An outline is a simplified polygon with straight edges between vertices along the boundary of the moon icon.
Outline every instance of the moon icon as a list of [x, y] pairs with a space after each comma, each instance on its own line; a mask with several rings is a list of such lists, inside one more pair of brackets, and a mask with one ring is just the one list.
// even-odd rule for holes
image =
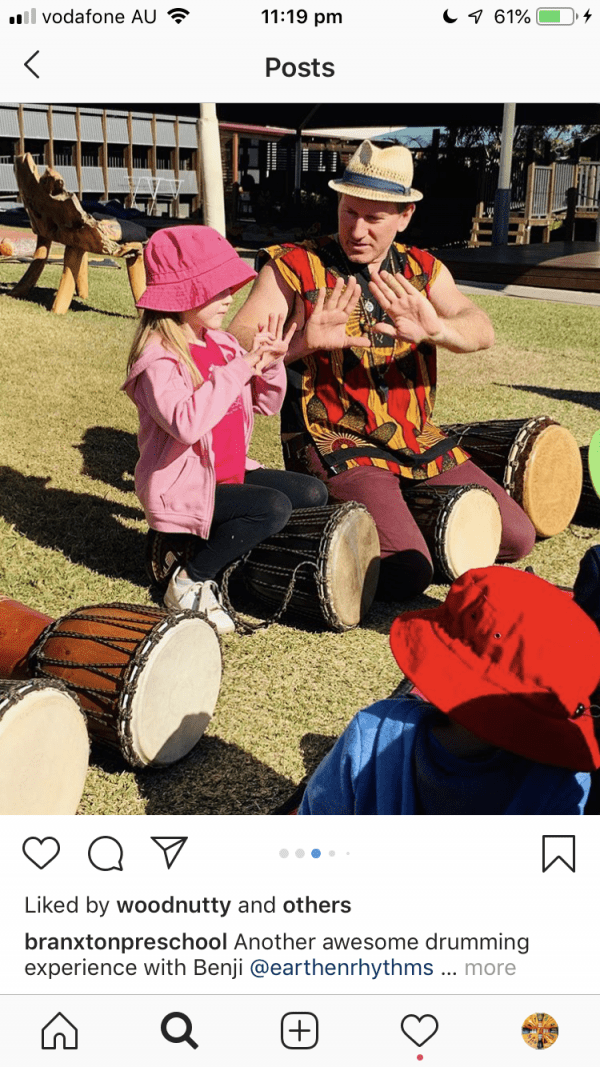
[[457, 20], [457, 18], [452, 18], [449, 14], [448, 9], [446, 9], [443, 14], [443, 18], [446, 23], [455, 23]]

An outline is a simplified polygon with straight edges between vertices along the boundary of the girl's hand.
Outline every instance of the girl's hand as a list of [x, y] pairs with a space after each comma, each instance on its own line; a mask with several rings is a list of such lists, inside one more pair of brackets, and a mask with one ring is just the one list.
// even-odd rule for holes
[[379, 273], [373, 272], [369, 286], [370, 290], [394, 325], [383, 322], [376, 323], [375, 329], [379, 332], [395, 338], [417, 344], [424, 340], [435, 342], [443, 335], [443, 324], [430, 301], [404, 278], [400, 272], [395, 275], [385, 271]]
[[303, 340], [307, 351], [343, 349], [347, 347], [364, 348], [370, 347], [371, 342], [367, 336], [349, 336], [346, 332], [346, 325], [351, 314], [360, 299], [361, 291], [360, 284], [354, 277], [350, 277], [345, 285], [343, 278], [338, 278], [328, 297], [326, 288], [319, 289], [317, 299], [304, 328]]
[[259, 329], [255, 335], [252, 349], [248, 352], [243, 357], [253, 369], [254, 373], [260, 375], [273, 363], [284, 358], [287, 353], [290, 342], [297, 326], [294, 321], [284, 335], [283, 330], [286, 317], [282, 314], [269, 314], [267, 325], [259, 325]]

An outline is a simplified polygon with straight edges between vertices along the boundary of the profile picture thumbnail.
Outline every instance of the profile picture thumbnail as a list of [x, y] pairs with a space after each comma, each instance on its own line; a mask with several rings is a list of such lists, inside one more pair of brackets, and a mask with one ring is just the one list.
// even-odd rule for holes
[[522, 1025], [521, 1031], [523, 1039], [528, 1046], [535, 1049], [545, 1049], [551, 1047], [557, 1040], [559, 1031], [558, 1025], [553, 1017], [545, 1013], [536, 1013], [527, 1017]]

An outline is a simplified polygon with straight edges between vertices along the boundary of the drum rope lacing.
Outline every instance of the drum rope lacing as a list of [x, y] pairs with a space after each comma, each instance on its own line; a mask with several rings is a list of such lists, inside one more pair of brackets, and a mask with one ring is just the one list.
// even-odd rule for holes
[[250, 634], [266, 628], [278, 621], [286, 611], [294, 591], [297, 575], [303, 567], [310, 566], [317, 572], [317, 566], [313, 560], [304, 560], [297, 564], [293, 571], [281, 606], [274, 614], [267, 619], [255, 624], [250, 623], [243, 619], [233, 606], [229, 597], [229, 579], [233, 572], [248, 559], [251, 553], [250, 552], [234, 562], [225, 572], [222, 577], [221, 594], [224, 607], [233, 620], [240, 634]]
[[[122, 648], [107, 638], [77, 632], [54, 630], [65, 619], [77, 619], [96, 622], [100, 621], [130, 631], [142, 626], [140, 621], [129, 624], [117, 621], [109, 616], [85, 615], [89, 608], [82, 608], [51, 622], [42, 632], [28, 653], [28, 667], [37, 677], [54, 680], [43, 665], [76, 668], [99, 674], [115, 685], [113, 691], [75, 683], [61, 677], [60, 682], [69, 690], [75, 693], [93, 694], [98, 702], [105, 705], [107, 715], [85, 708], [85, 714], [104, 727], [111, 719], [110, 713], [116, 707], [118, 715], [118, 733], [121, 745], [116, 745], [107, 737], [105, 743], [117, 748], [131, 764], [137, 767], [146, 766], [134, 749], [131, 728], [133, 704], [142, 670], [150, 655], [166, 632], [174, 627], [182, 618], [199, 618], [196, 612], [188, 611], [166, 614], [159, 608], [115, 602], [102, 606], [137, 614], [158, 619], [158, 623], [148, 632], [144, 627], [139, 633], [147, 633], [147, 639], [140, 644], [131, 658], [120, 664], [106, 664], [121, 675], [109, 674], [102, 670], [94, 670], [93, 666], [47, 656], [44, 652], [45, 643], [54, 636], [59, 637], [68, 636], [109, 646], [126, 654]], [[123, 639], [125, 643], [136, 645], [135, 639]]]

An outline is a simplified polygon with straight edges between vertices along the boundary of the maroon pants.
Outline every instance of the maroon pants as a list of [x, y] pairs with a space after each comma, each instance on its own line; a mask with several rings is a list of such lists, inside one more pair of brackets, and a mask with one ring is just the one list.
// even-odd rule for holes
[[[313, 447], [306, 452], [308, 471], [326, 482], [332, 499], [342, 502], [354, 500], [365, 504], [375, 520], [381, 545], [381, 573], [378, 591], [379, 598], [394, 600], [406, 599], [423, 592], [432, 581], [433, 567], [431, 556], [424, 539], [404, 499], [402, 492], [403, 480], [389, 471], [378, 467], [357, 467], [336, 475], [329, 475]], [[502, 537], [498, 558], [498, 562], [511, 562], [524, 557], [532, 550], [535, 540], [535, 530], [530, 520], [518, 504], [495, 482], [469, 459], [455, 468], [421, 483], [430, 486], [454, 486], [474, 484], [488, 488], [498, 502], [502, 521]]]

